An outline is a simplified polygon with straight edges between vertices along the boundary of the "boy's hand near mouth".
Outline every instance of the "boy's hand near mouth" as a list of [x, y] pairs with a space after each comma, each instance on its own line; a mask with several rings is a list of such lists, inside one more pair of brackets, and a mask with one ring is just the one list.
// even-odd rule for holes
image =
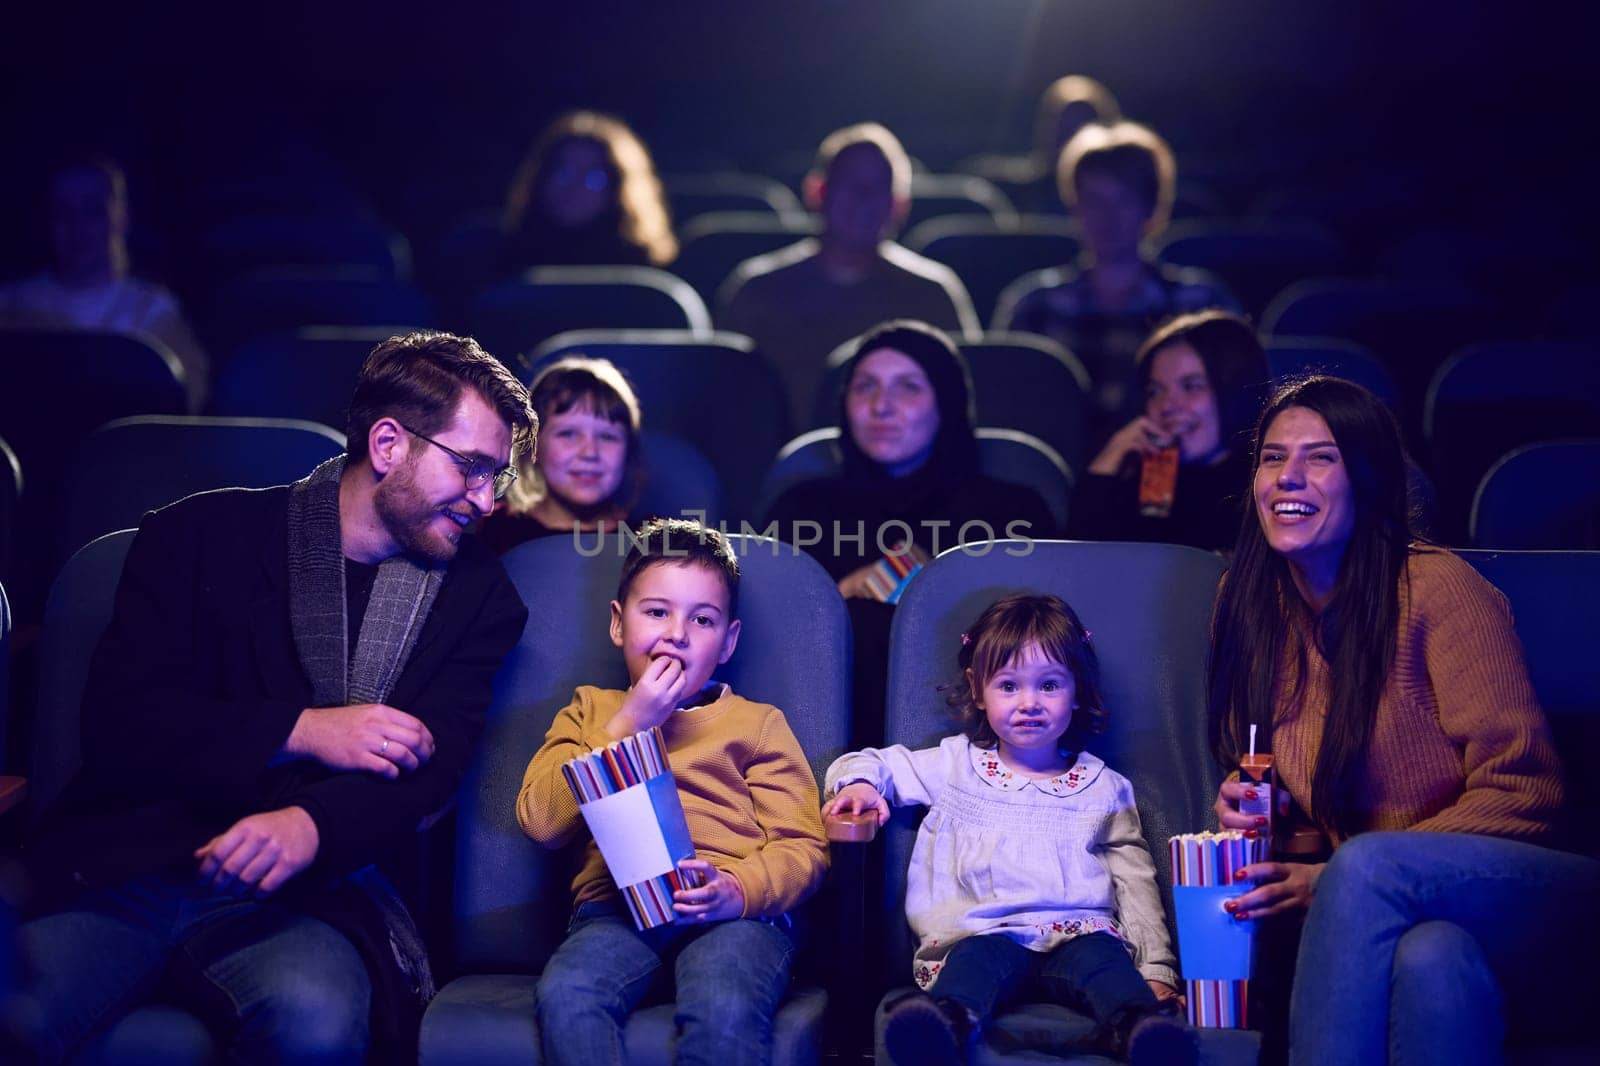
[[607, 731], [615, 740], [659, 725], [667, 719], [685, 696], [686, 678], [682, 661], [670, 655], [660, 655], [653, 660], [630, 689], [620, 709], [607, 725]]

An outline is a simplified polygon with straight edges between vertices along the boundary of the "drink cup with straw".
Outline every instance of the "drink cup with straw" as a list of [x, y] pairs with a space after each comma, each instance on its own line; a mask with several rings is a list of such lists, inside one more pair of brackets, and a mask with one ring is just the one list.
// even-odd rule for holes
[[1270, 841], [1272, 834], [1272, 821], [1274, 814], [1274, 756], [1270, 753], [1256, 754], [1257, 725], [1251, 724], [1249, 728], [1249, 751], [1240, 761], [1240, 783], [1255, 791], [1256, 799], [1241, 799], [1239, 809], [1242, 814], [1268, 819], [1258, 830], [1261, 840]]

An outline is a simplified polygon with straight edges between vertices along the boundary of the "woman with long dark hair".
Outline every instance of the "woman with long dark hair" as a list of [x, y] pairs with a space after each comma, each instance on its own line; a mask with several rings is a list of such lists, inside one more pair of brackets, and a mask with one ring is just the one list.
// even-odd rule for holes
[[615, 117], [591, 111], [575, 111], [562, 116], [545, 129], [529, 150], [510, 186], [502, 226], [501, 266], [508, 270], [543, 265], [626, 264], [663, 266], [676, 258], [678, 249], [662, 187], [647, 147], [626, 123]]
[[[1256, 749], [1273, 752], [1280, 796], [1279, 854], [1239, 873], [1257, 886], [1228, 905], [1237, 920], [1267, 919], [1279, 934], [1307, 911], [1290, 1014], [1291, 1061], [1317, 1064], [1398, 1060], [1479, 1061], [1485, 1048], [1497, 1054], [1502, 1030], [1498, 996], [1460, 999], [1464, 990], [1505, 990], [1509, 1016], [1529, 983], [1512, 978], [1557, 948], [1545, 932], [1591, 936], [1595, 909], [1573, 893], [1600, 889], [1600, 865], [1551, 849], [1563, 793], [1558, 760], [1528, 675], [1505, 598], [1455, 554], [1420, 543], [1412, 533], [1404, 451], [1389, 409], [1364, 388], [1335, 378], [1312, 377], [1281, 388], [1260, 418], [1254, 451], [1253, 520], [1244, 524], [1216, 607], [1209, 691], [1212, 741], [1218, 758], [1236, 766], [1256, 730]], [[1265, 830], [1267, 817], [1239, 811], [1261, 786], [1228, 780], [1215, 805], [1223, 828]], [[1283, 861], [1283, 841], [1323, 833], [1334, 854], [1329, 862]], [[1445, 1034], [1422, 1017], [1443, 1002], [1459, 1002], [1461, 1015]]]

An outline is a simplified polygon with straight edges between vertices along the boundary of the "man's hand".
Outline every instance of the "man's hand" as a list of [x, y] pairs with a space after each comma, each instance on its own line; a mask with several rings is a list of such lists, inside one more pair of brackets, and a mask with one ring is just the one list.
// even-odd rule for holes
[[674, 893], [674, 908], [680, 917], [704, 923], [733, 919], [743, 916], [745, 901], [742, 887], [736, 878], [723, 874], [708, 862], [698, 859], [684, 859], [678, 864], [681, 871], [697, 871], [702, 874], [705, 883], [698, 888], [680, 890]]
[[685, 695], [686, 677], [683, 665], [679, 660], [670, 656], [659, 656], [651, 661], [637, 681], [630, 688], [619, 710], [607, 724], [607, 731], [615, 739], [633, 735], [664, 723]]
[[383, 704], [361, 704], [339, 707], [307, 709], [302, 711], [283, 748], [284, 753], [291, 756], [314, 759], [331, 769], [368, 772], [391, 779], [398, 777], [400, 773], [413, 771], [432, 757], [436, 746], [433, 736], [424, 723], [412, 715]]
[[199, 862], [199, 877], [217, 891], [268, 896], [314, 861], [320, 842], [318, 830], [310, 815], [301, 807], [291, 806], [276, 810], [247, 816], [194, 852], [194, 856]]

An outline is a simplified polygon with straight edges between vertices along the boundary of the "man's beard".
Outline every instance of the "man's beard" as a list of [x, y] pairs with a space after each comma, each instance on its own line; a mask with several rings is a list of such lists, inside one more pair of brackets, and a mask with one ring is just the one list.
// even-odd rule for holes
[[412, 461], [406, 460], [379, 483], [374, 499], [375, 510], [386, 531], [402, 548], [405, 553], [435, 563], [448, 563], [457, 555], [458, 543], [431, 530], [431, 524], [442, 508], [428, 503], [418, 488]]

